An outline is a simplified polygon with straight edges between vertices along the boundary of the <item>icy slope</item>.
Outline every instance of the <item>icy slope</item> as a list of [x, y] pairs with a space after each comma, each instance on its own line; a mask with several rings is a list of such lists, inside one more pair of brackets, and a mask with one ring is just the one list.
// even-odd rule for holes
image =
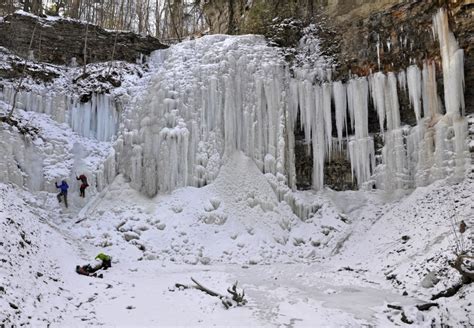
[[[472, 171], [464, 181], [451, 186], [446, 184], [445, 180], [438, 181], [427, 187], [416, 188], [408, 197], [402, 198], [387, 211], [366, 231], [354, 231], [341, 250], [341, 255], [333, 259], [336, 263], [340, 261], [355, 272], [368, 271], [371, 276], [375, 275], [378, 281], [382, 278], [400, 292], [427, 301], [437, 294], [461, 283], [461, 275], [450, 264], [456, 257], [456, 235], [461, 238], [464, 251], [472, 255], [474, 243], [474, 173]], [[439, 312], [432, 311], [424, 315], [424, 321], [434, 320], [437, 324], [453, 324], [457, 326], [470, 326], [474, 321], [474, 313], [471, 308], [474, 301], [473, 284], [464, 286], [454, 297], [442, 297], [435, 300], [439, 305]], [[464, 234], [459, 234], [459, 224], [463, 219], [469, 228]], [[415, 310], [410, 309], [409, 319], [416, 321], [420, 316]], [[431, 276], [436, 277], [434, 287], [422, 286], [432, 280]]]
[[[360, 191], [336, 192], [328, 191], [298, 195], [302, 199], [317, 199], [321, 208], [305, 222], [293, 215], [287, 205], [275, 202], [277, 198], [266, 178], [249, 158], [237, 152], [224, 164], [215, 182], [203, 188], [181, 188], [169, 195], [149, 199], [132, 190], [121, 176], [93, 204], [82, 223], [65, 222], [72, 234], [101, 248], [118, 259], [118, 272], [113, 273], [114, 280], [134, 276], [147, 281], [154, 275], [162, 275], [167, 284], [147, 282], [170, 303], [178, 296], [166, 291], [173, 280], [170, 270], [176, 273], [175, 280], [186, 279], [186, 271], [192, 276], [205, 274], [199, 278], [217, 289], [233, 280], [239, 280], [247, 290], [253, 317], [258, 318], [263, 326], [272, 326], [286, 322], [288, 317], [302, 319], [302, 326], [325, 323], [329, 326], [360, 326], [367, 324], [386, 327], [401, 324], [401, 312], [418, 326], [441, 325], [465, 326], [474, 321], [474, 315], [470, 309], [472, 302], [472, 286], [465, 286], [454, 297], [436, 299], [437, 306], [424, 313], [414, 306], [430, 302], [431, 296], [459, 282], [460, 275], [447, 264], [454, 258], [450, 217], [451, 208], [472, 227], [474, 181], [471, 176], [458, 185], [448, 186], [445, 180], [409, 193], [364, 192]], [[137, 288], [129, 287], [134, 296], [133, 303], [143, 310], [154, 307], [146, 302], [144, 285], [138, 284]], [[116, 306], [128, 304], [126, 295], [111, 291], [118, 299], [111, 303], [102, 299], [98, 306], [111, 310]], [[423, 288], [421, 284], [429, 270], [441, 280], [432, 288]], [[166, 316], [160, 320], [150, 314], [148, 322], [168, 322]], [[388, 308], [387, 304], [401, 307], [403, 311]], [[207, 297], [185, 292], [188, 297]], [[208, 305], [200, 304], [210, 316]], [[230, 326], [239, 325], [235, 320]]]
[[0, 183], [0, 321], [0, 325], [8, 327], [23, 325], [41, 327], [45, 327], [54, 322], [59, 322], [64, 314], [74, 311], [76, 302], [79, 303], [77, 294], [72, 293], [65, 287], [66, 279], [73, 271], [75, 262], [79, 262], [76, 249], [70, 245], [71, 239], [61, 234], [57, 228], [48, 223], [56, 213], [39, 209], [40, 202], [33, 196], [15, 187]]

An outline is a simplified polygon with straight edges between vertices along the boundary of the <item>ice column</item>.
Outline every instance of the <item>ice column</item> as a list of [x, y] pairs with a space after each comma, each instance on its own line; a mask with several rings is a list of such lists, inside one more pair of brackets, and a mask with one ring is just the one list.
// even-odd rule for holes
[[114, 135], [115, 136], [118, 129], [119, 119], [119, 115], [113, 99], [110, 95], [102, 94], [94, 94], [89, 102], [82, 103], [77, 100], [75, 100], [71, 108], [70, 121], [69, 123], [73, 130], [83, 136], [90, 138], [94, 138], [100, 141], [110, 141]]
[[357, 182], [360, 188], [365, 183], [369, 181], [372, 172], [375, 167], [375, 156], [373, 139], [369, 136], [368, 131], [368, 83], [366, 78], [357, 78], [349, 81], [348, 89], [349, 111], [353, 116], [355, 135], [350, 140], [348, 146], [349, 152], [349, 156], [353, 173], [357, 179]]
[[433, 22], [435, 33], [439, 41], [442, 59], [444, 90], [446, 114], [452, 123], [454, 134], [455, 162], [456, 162], [456, 178], [463, 179], [466, 162], [466, 135], [467, 125], [464, 115], [465, 104], [464, 101], [464, 52], [459, 47], [454, 35], [449, 29], [448, 16], [444, 8], [441, 8], [437, 14], [433, 17]]
[[435, 66], [434, 62], [425, 62], [423, 66], [422, 77], [423, 83], [422, 87], [422, 91], [423, 107], [424, 117], [428, 118], [433, 119], [440, 114], [440, 105], [438, 99], [437, 87], [436, 80], [436, 73]]
[[437, 14], [433, 18], [434, 29], [440, 44], [441, 55], [442, 59], [443, 75], [445, 102], [446, 112], [451, 115], [457, 116], [461, 115], [464, 116], [464, 53], [462, 49], [460, 49], [454, 35], [449, 29], [448, 16], [444, 8], [441, 8]]
[[380, 128], [382, 135], [384, 131], [385, 109], [385, 93], [386, 77], [381, 71], [369, 76], [370, 88], [371, 94], [375, 110], [376, 110], [378, 115]]
[[341, 81], [333, 82], [333, 95], [334, 97], [336, 125], [338, 140], [338, 148], [340, 152], [342, 149], [342, 143], [344, 128], [346, 128], [346, 136], [347, 134], [347, 96], [346, 87]]
[[410, 101], [413, 107], [415, 114], [417, 122], [419, 122], [421, 118], [421, 74], [419, 69], [416, 65], [412, 65], [407, 68], [407, 79], [409, 95]]

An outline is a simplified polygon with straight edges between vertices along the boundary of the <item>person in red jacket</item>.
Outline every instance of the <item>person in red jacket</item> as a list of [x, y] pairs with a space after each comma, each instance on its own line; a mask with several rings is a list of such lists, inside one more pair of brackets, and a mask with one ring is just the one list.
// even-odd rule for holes
[[87, 182], [87, 177], [83, 174], [81, 174], [78, 178], [76, 175], [76, 180], [80, 180], [81, 181], [80, 192], [80, 197], [85, 197], [85, 189], [89, 186]]

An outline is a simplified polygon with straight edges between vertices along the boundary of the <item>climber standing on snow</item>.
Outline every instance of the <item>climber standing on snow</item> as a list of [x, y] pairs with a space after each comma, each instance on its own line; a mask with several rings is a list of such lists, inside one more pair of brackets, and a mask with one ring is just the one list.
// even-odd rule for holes
[[57, 182], [55, 182], [55, 186], [60, 189], [60, 192], [57, 196], [59, 202], [61, 202], [61, 196], [65, 197], [64, 198], [65, 205], [66, 209], [68, 207], [67, 200], [67, 192], [69, 187], [66, 181], [64, 180], [62, 180], [61, 185], [58, 186]]
[[85, 189], [89, 186], [87, 181], [87, 177], [83, 174], [81, 174], [78, 178], [76, 175], [76, 180], [80, 180], [81, 181], [80, 192], [80, 197], [85, 197]]

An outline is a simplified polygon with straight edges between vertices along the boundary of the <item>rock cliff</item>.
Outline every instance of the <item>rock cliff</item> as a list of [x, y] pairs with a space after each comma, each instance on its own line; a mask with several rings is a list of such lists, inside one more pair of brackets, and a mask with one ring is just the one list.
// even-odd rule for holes
[[[259, 33], [267, 36], [283, 46], [295, 45], [301, 35], [301, 27], [313, 22], [319, 25], [318, 32], [324, 54], [332, 56], [336, 62], [334, 79], [346, 79], [351, 75], [365, 76], [377, 70], [397, 72], [414, 63], [421, 65], [423, 60], [430, 59], [437, 63], [437, 70], [441, 67], [439, 45], [433, 36], [432, 17], [441, 6], [448, 9], [451, 28], [465, 52], [466, 112], [470, 113], [474, 112], [474, 0], [429, 0], [419, 1], [397, 0], [306, 0], [284, 1], [255, 0], [251, 3], [243, 0], [210, 0], [205, 7], [212, 33]], [[402, 98], [402, 121], [409, 124], [414, 122], [412, 111], [403, 112], [405, 102]]]
[[[6, 16], [0, 23], [0, 46], [7, 48], [21, 56], [28, 56], [28, 51], [33, 31], [35, 31], [32, 44], [33, 56], [37, 61], [57, 64], [70, 65], [72, 58], [76, 58], [77, 64], [83, 64], [83, 53], [86, 30], [84, 24], [75, 20], [55, 18], [40, 18], [28, 14], [16, 13]], [[167, 47], [151, 36], [144, 37], [128, 32], [120, 32], [116, 35], [114, 31], [107, 31], [94, 25], [89, 25], [87, 47], [87, 63], [111, 60], [115, 37], [117, 38], [114, 60], [121, 60], [134, 63], [144, 55], [148, 55], [155, 50]]]
[[[421, 68], [425, 60], [433, 61], [436, 65], [438, 90], [443, 90], [442, 68], [439, 42], [435, 39], [433, 29], [433, 16], [442, 6], [448, 10], [450, 27], [464, 51], [465, 61], [465, 92], [466, 114], [474, 113], [474, 17], [474, 0], [429, 0], [419, 1], [397, 0], [306, 0], [284, 1], [255, 0], [251, 2], [240, 0], [209, 0], [206, 6], [212, 33], [254, 33], [263, 34], [279, 46], [290, 48], [295, 46], [303, 34], [303, 28], [311, 23], [315, 23], [322, 54], [331, 58], [334, 64], [332, 78], [336, 80], [346, 80], [354, 76], [366, 76], [375, 71], [398, 72], [405, 69], [410, 65], [416, 64]], [[351, 181], [350, 165], [344, 157], [338, 157], [325, 164], [325, 184], [335, 189], [350, 189], [356, 187]], [[311, 153], [304, 141], [304, 134], [296, 132], [296, 165], [298, 188], [307, 188], [311, 186]], [[414, 111], [406, 94], [400, 92], [400, 119], [403, 124], [416, 125], [416, 120]], [[373, 133], [376, 140], [379, 129], [376, 112], [369, 103], [369, 132]], [[379, 143], [377, 149], [383, 145]]]

